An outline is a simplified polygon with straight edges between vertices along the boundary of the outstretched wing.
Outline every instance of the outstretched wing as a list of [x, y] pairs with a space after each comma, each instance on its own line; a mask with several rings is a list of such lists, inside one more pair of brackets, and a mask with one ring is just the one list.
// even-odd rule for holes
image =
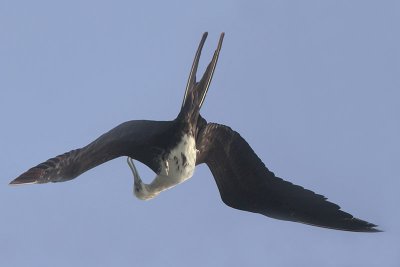
[[107, 132], [85, 147], [73, 150], [50, 159], [30, 169], [12, 181], [10, 184], [23, 184], [36, 183], [61, 182], [73, 179], [86, 171], [99, 165], [105, 162], [121, 156], [129, 156], [138, 160], [150, 167], [153, 171], [158, 172], [159, 163], [154, 160], [162, 151], [158, 147], [154, 140], [156, 140], [156, 135], [168, 132], [168, 129], [173, 126], [173, 122], [159, 121], [128, 121]]
[[212, 172], [224, 203], [233, 208], [262, 214], [274, 218], [341, 230], [365, 232], [376, 232], [375, 225], [356, 218], [340, 209], [338, 205], [328, 201], [325, 197], [275, 176], [273, 172], [269, 171], [244, 139], [236, 132], [224, 125], [209, 123], [200, 132], [197, 139], [197, 148], [199, 152], [197, 159], [197, 164], [206, 163]]

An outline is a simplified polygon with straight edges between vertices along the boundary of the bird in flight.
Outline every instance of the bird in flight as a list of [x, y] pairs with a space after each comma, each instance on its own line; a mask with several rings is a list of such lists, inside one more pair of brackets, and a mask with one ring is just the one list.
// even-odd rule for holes
[[[317, 194], [300, 186], [293, 184], [278, 177], [268, 169], [245, 140], [238, 133], [227, 126], [208, 122], [199, 114], [210, 85], [219, 56], [224, 36], [222, 32], [216, 50], [200, 81], [196, 81], [196, 74], [202, 49], [208, 34], [204, 33], [197, 50], [190, 72], [180, 112], [173, 121], [134, 120], [125, 122], [107, 132], [86, 146], [57, 156], [37, 165], [10, 182], [14, 185], [68, 181], [103, 163], [121, 156], [127, 156], [127, 161], [134, 177], [133, 192], [138, 199], [148, 200], [192, 177], [196, 165], [204, 163], [209, 167], [215, 180], [223, 202], [232, 208], [261, 214], [273, 218], [340, 230], [360, 232], [378, 232], [376, 225], [354, 217], [350, 214], [341, 210], [338, 205], [328, 201], [323, 195]], [[142, 182], [133, 160], [140, 161], [155, 172], [156, 176], [150, 184]]]

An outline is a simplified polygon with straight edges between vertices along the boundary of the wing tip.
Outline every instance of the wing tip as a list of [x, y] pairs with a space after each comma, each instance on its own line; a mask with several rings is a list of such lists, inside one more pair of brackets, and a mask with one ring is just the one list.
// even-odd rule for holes
[[375, 228], [369, 228], [368, 230], [364, 231], [361, 232], [372, 233], [376, 233], [385, 232], [383, 230]]
[[378, 227], [376, 226], [370, 226], [372, 227], [368, 227], [357, 229], [353, 229], [347, 230], [352, 232], [367, 233], [374, 233], [385, 232], [382, 230], [374, 227]]
[[355, 229], [350, 231], [360, 232], [373, 233], [383, 232], [383, 230], [376, 228], [379, 226], [359, 219], [356, 219], [356, 220], [360, 225]]
[[18, 177], [10, 182], [9, 185], [14, 186], [30, 184], [36, 184], [40, 183], [40, 177], [42, 177], [43, 173], [43, 169], [40, 169], [35, 167], [29, 170], [22, 174]]
[[339, 230], [352, 232], [356, 232], [363, 233], [361, 232], [368, 233], [374, 233], [383, 232], [383, 230], [376, 228], [379, 226], [378, 225], [353, 217], [353, 218], [344, 220], [340, 223], [334, 223], [334, 224], [330, 226], [324, 225], [320, 225], [323, 227], [332, 228], [330, 229]]
[[315, 227], [319, 227], [327, 229], [342, 231], [348, 232], [363, 233], [375, 233], [384, 232], [383, 230], [376, 228], [379, 226], [356, 218], [352, 218], [350, 219], [346, 219], [339, 222], [323, 223], [313, 223], [302, 221], [293, 221], [296, 222], [302, 223], [304, 224]]
[[13, 180], [8, 184], [11, 186], [15, 186], [31, 184], [36, 184], [39, 182], [35, 179], [36, 180], [22, 179], [17, 178]]

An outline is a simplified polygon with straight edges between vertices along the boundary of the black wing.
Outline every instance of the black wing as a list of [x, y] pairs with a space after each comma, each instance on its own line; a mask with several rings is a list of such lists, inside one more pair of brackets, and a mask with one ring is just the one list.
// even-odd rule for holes
[[210, 123], [200, 131], [197, 140], [197, 148], [199, 152], [197, 159], [197, 164], [206, 163], [212, 172], [224, 203], [233, 208], [262, 214], [273, 218], [303, 223], [323, 227], [349, 231], [370, 232], [376, 232], [375, 225], [356, 218], [350, 214], [340, 210], [339, 206], [328, 201], [325, 197], [275, 176], [273, 172], [269, 171], [245, 140], [236, 132], [226, 126]]
[[86, 171], [99, 165], [105, 162], [121, 156], [129, 156], [144, 163], [154, 171], [158, 172], [159, 165], [156, 159], [164, 152], [160, 149], [163, 145], [156, 142], [158, 134], [168, 134], [175, 123], [164, 121], [141, 121], [131, 121], [125, 122], [104, 134], [88, 145], [82, 148], [76, 149], [50, 159], [30, 169], [12, 181], [10, 184], [44, 183], [51, 182], [61, 182], [73, 179]]

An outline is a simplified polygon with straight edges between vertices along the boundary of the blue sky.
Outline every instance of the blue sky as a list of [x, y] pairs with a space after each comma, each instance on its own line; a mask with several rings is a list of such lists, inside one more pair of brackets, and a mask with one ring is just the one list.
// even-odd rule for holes
[[[149, 1], [141, 3], [133, 1], [6, 1], [0, 1], [0, 86], [1, 148], [0, 209], [2, 213], [0, 232], [0, 266], [9, 266], [333, 266], [400, 266], [400, 221], [399, 202], [400, 100], [400, 41], [398, 31], [400, 8], [398, 1], [200, 1]], [[124, 121], [134, 119], [170, 120], [174, 118], [179, 110], [192, 60], [203, 31], [210, 33], [203, 52], [200, 73], [211, 58], [221, 31], [227, 32], [213, 82], [201, 112], [207, 120], [227, 124], [242, 134], [270, 169], [281, 177], [324, 195], [355, 216], [377, 224], [386, 232], [377, 234], [359, 234], [322, 229], [273, 219], [232, 209], [223, 204], [210, 172], [206, 166], [198, 167], [192, 179], [145, 203], [132, 196], [132, 177], [125, 160], [120, 158], [98, 167], [69, 182], [36, 186], [9, 187], [8, 182], [29, 168], [53, 156], [85, 145], [104, 132]], [[141, 164], [140, 174], [147, 182], [155, 175]]]

